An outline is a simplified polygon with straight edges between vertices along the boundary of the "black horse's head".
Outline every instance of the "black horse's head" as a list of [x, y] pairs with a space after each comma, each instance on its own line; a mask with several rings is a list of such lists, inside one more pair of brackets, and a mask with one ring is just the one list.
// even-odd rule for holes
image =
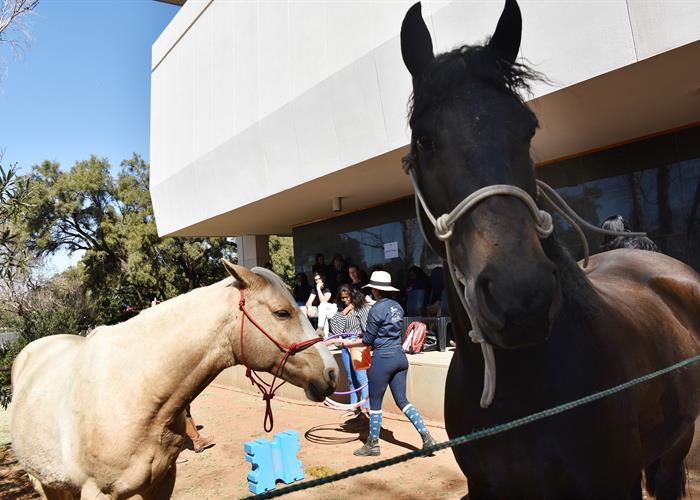
[[[413, 99], [410, 121], [416, 182], [430, 211], [436, 216], [450, 212], [467, 196], [486, 186], [506, 184], [519, 187], [536, 200], [536, 184], [529, 150], [538, 122], [517, 92], [535, 74], [525, 66], [515, 62], [521, 38], [521, 15], [515, 0], [507, 0], [494, 34], [486, 45], [463, 47], [434, 57], [431, 38], [421, 15], [420, 2], [408, 11], [402, 25], [401, 40], [403, 59], [413, 78]], [[467, 297], [480, 330], [490, 343], [505, 348], [516, 348], [535, 344], [547, 338], [560, 301], [559, 281], [556, 267], [546, 256], [537, 234], [534, 221], [525, 203], [517, 197], [497, 195], [488, 197], [456, 221], [452, 237], [444, 243], [435, 238], [430, 225], [423, 216], [422, 224], [430, 244], [445, 257], [443, 244], [449, 245], [455, 267], [464, 277]]]

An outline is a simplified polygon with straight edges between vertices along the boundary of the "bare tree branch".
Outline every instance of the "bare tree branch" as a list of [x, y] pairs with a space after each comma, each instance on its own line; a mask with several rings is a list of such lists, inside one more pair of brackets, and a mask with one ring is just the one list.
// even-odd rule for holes
[[[31, 33], [29, 29], [28, 20], [30, 16], [39, 3], [39, 0], [0, 0], [0, 46], [4, 44], [9, 45], [16, 55], [21, 54], [23, 49], [31, 42]], [[3, 60], [0, 60], [0, 65], [2, 65]]]
[[[0, 0], [0, 42], [8, 43], [12, 45], [20, 43], [22, 39], [29, 41], [32, 38], [26, 24], [26, 16], [35, 9], [40, 0]], [[12, 33], [18, 33], [13, 38]]]

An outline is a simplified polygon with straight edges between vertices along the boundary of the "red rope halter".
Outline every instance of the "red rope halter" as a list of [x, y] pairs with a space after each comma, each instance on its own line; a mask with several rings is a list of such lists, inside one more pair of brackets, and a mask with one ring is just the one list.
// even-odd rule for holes
[[[275, 387], [275, 383], [280, 376], [284, 367], [290, 356], [302, 351], [316, 343], [323, 340], [320, 338], [310, 339], [300, 342], [296, 342], [286, 346], [275, 339], [261, 326], [251, 317], [245, 307], [244, 289], [241, 288], [239, 306], [242, 312], [241, 321], [240, 344], [242, 361], [246, 369], [246, 375], [251, 381], [260, 391], [263, 399], [266, 403], [266, 408], [264, 422], [264, 428], [265, 432], [269, 432], [273, 429], [274, 423], [270, 400], [274, 397], [274, 392], [287, 382], [283, 381]], [[244, 327], [246, 316], [254, 326], [278, 347], [284, 354], [273, 375], [273, 381], [269, 384], [262, 379], [253, 369], [248, 366], [244, 349]]]

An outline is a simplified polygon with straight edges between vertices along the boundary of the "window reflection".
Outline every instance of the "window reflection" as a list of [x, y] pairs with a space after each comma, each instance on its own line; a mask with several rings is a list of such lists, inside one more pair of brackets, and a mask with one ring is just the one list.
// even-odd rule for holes
[[[385, 208], [371, 209], [359, 214], [353, 214], [345, 219], [341, 216], [334, 226], [331, 221], [295, 229], [294, 234], [295, 258], [297, 272], [309, 272], [314, 263], [316, 253], [324, 253], [327, 265], [334, 254], [340, 253], [345, 259], [350, 261], [369, 273], [373, 267], [379, 266], [391, 273], [394, 281], [400, 287], [404, 286], [407, 268], [417, 265], [426, 271], [433, 267], [441, 264], [439, 257], [425, 244], [415, 217], [413, 201], [410, 199], [395, 203], [396, 220], [378, 224], [371, 224], [382, 217]], [[385, 244], [396, 243], [397, 255], [387, 254]], [[338, 226], [343, 227], [343, 232], [333, 229]]]
[[[574, 209], [589, 222], [599, 225], [608, 216], [618, 214], [628, 220], [634, 230], [646, 231], [664, 253], [687, 263], [696, 269], [700, 269], [700, 166], [700, 128], [696, 127], [665, 136], [627, 145], [574, 160], [568, 160], [536, 169], [538, 177], [551, 184]], [[562, 219], [556, 216], [558, 232], [576, 259], [583, 257], [582, 246], [575, 233]], [[591, 251], [595, 252], [602, 242], [602, 236], [588, 233]]]

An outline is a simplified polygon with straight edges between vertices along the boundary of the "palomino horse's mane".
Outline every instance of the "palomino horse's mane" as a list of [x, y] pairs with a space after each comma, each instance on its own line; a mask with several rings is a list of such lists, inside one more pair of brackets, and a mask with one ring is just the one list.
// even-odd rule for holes
[[[191, 302], [196, 303], [200, 296], [208, 291], [218, 288], [224, 288], [231, 287], [234, 283], [234, 278], [228, 277], [210, 285], [198, 288], [164, 301], [156, 306], [144, 309], [137, 315], [121, 323], [113, 325], [104, 325], [94, 328], [86, 337], [91, 337], [99, 331], [110, 330], [125, 324], [143, 326], [161, 321], [164, 315], [168, 315], [173, 309], [183, 307], [184, 304]], [[288, 288], [279, 276], [266, 268], [256, 267], [250, 270], [262, 278], [270, 285], [285, 296], [289, 300], [291, 304], [295, 303], [294, 299]], [[231, 307], [237, 307], [237, 298], [235, 303], [231, 301]]]
[[281, 293], [293, 304], [295, 304], [295, 300], [287, 286], [279, 276], [272, 271], [266, 268], [259, 267], [255, 267], [250, 270], [264, 278], [272, 285]]

